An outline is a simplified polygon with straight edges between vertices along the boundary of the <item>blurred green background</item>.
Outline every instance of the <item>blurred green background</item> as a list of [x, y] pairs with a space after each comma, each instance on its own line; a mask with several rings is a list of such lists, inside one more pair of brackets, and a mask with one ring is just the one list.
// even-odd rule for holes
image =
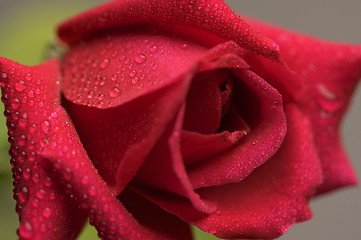
[[[43, 61], [47, 51], [47, 46], [54, 40], [56, 24], [77, 13], [107, 1], [103, 0], [65, 0], [61, 1], [45, 0], [0, 0], [0, 56], [6, 57], [28, 65], [38, 64]], [[306, 32], [330, 40], [361, 43], [361, 33], [359, 29], [361, 1], [357, 0], [328, 0], [326, 9], [324, 0], [312, 0], [300, 1], [278, 0], [267, 1], [255, 0], [228, 0], [227, 2], [238, 11], [300, 31]], [[360, 206], [361, 196], [360, 188], [349, 188], [315, 200], [311, 204], [315, 217], [310, 221], [296, 225], [280, 239], [289, 240], [320, 239], [334, 240], [339, 239], [361, 239], [360, 221], [361, 215], [361, 210]], [[18, 226], [18, 221], [15, 211], [15, 204], [12, 198], [12, 183], [8, 152], [7, 136], [4, 117], [0, 113], [0, 240], [10, 240], [17, 239], [15, 232]], [[343, 127], [346, 148], [355, 164], [357, 173], [361, 174], [361, 149], [359, 144], [361, 136], [361, 129], [358, 125], [361, 121], [361, 93], [355, 97], [355, 103], [347, 117]], [[83, 232], [79, 239], [84, 240], [98, 239], [94, 227], [88, 226]], [[204, 239], [209, 240], [219, 239], [195, 230], [196, 240]], [[3, 112], [3, 107], [1, 103], [0, 111]]]

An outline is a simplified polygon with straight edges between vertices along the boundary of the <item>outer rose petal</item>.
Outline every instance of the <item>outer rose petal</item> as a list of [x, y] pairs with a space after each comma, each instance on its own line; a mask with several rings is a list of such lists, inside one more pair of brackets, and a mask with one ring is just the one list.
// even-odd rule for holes
[[[70, 120], [62, 106], [57, 109], [57, 116], [50, 119], [51, 126], [55, 126], [54, 131], [48, 134], [49, 144], [45, 147], [43, 155], [55, 170], [55, 176], [64, 187], [67, 186], [67, 195], [73, 198], [87, 214], [91, 221], [98, 231], [99, 238], [110, 240], [113, 239], [157, 239], [156, 233], [150, 231], [141, 226], [129, 213], [119, 201], [112, 190], [108, 188], [105, 182], [100, 176], [92, 163], [86, 153], [73, 126], [70, 124]], [[173, 239], [170, 235], [169, 239]]]
[[[339, 134], [339, 126], [345, 111], [350, 101], [350, 98], [361, 75], [361, 46], [332, 43], [320, 40], [307, 36], [291, 32], [281, 28], [253, 21], [253, 25], [276, 41], [281, 46], [281, 57], [288, 65], [293, 70], [301, 76], [305, 88], [300, 93], [299, 97], [290, 101], [295, 101], [302, 106], [303, 111], [309, 115], [312, 121], [313, 131], [315, 134], [315, 143], [322, 162], [324, 173], [324, 181], [322, 186], [318, 189], [319, 193], [326, 192], [345, 185], [354, 184], [357, 182], [356, 176], [342, 147]], [[279, 75], [277, 81], [283, 83], [289, 81]]]
[[55, 181], [52, 175], [44, 167], [44, 160], [41, 154], [44, 147], [48, 144], [47, 133], [51, 132], [49, 119], [60, 104], [60, 97], [58, 77], [58, 61], [52, 60], [38, 66], [30, 67], [24, 66], [0, 57], [0, 80], [3, 95], [2, 99], [6, 108], [5, 113], [9, 130], [9, 141], [11, 145], [10, 154], [12, 158], [11, 163], [13, 167], [14, 185], [14, 197], [17, 202], [17, 211], [20, 221], [20, 227], [18, 233], [20, 239], [40, 240], [44, 239], [75, 239], [82, 228], [86, 218], [82, 212], [77, 211], [77, 205], [69, 198], [65, 196], [61, 186]]
[[240, 46], [262, 55], [278, 59], [278, 46], [273, 42], [251, 27], [238, 15], [222, 0], [200, 0], [190, 1], [186, 0], [176, 1], [165, 1], [161, 0], [157, 1], [149, 0], [126, 0], [124, 1], [113, 1], [97, 7], [69, 20], [60, 26], [58, 32], [60, 38], [68, 44], [73, 44], [89, 37], [98, 31], [126, 25], [143, 24], [160, 25], [165, 24], [186, 26], [195, 28], [206, 32], [210, 32], [217, 36], [226, 40], [233, 40]]
[[106, 108], [115, 107], [131, 101], [140, 96], [148, 94], [166, 86], [177, 80], [179, 76], [187, 72], [199, 60], [207, 53], [207, 48], [193, 42], [188, 39], [183, 39], [165, 30], [152, 27], [136, 26], [136, 29], [130, 27], [126, 28], [123, 27], [106, 33], [103, 32], [95, 38], [79, 44], [73, 45], [64, 57], [62, 63], [62, 73], [63, 77], [62, 88], [64, 94], [67, 99], [78, 104], [100, 108]]
[[203, 230], [222, 238], [253, 238], [272, 239], [278, 237], [287, 231], [290, 226], [297, 222], [309, 219], [312, 215], [308, 205], [308, 200], [312, 197], [322, 180], [322, 169], [313, 142], [312, 127], [309, 118], [296, 106], [291, 104], [286, 107], [287, 120], [289, 124], [287, 136], [280, 149], [269, 161], [257, 169], [253, 173], [240, 183], [230, 184], [215, 187], [198, 189], [197, 192], [203, 197], [212, 198], [218, 202], [217, 212], [206, 215], [200, 215], [193, 211], [188, 202], [181, 198], [155, 191], [151, 191], [138, 185], [134, 185], [138, 191], [152, 201], [156, 203], [166, 210], [193, 224]]

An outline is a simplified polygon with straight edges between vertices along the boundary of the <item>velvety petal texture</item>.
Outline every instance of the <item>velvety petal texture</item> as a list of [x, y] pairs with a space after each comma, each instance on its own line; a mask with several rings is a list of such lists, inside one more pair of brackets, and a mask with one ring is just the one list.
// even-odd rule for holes
[[279, 47], [273, 41], [263, 35], [253, 28], [238, 15], [222, 0], [197, 0], [193, 1], [185, 0], [176, 1], [162, 0], [155, 1], [151, 0], [115, 0], [86, 12], [81, 15], [71, 19], [59, 27], [59, 37], [68, 44], [72, 44], [93, 35], [97, 31], [126, 25], [143, 24], [157, 25], [162, 24], [178, 25], [195, 28], [206, 32], [210, 32], [223, 39], [230, 40], [234, 40], [239, 45], [256, 53], [277, 59]]
[[[302, 91], [292, 100], [301, 105], [304, 112], [310, 116], [312, 123], [315, 139], [316, 148], [322, 162], [324, 179], [323, 183], [318, 190], [320, 193], [325, 192], [347, 185], [356, 183], [356, 176], [343, 149], [340, 138], [339, 130], [339, 126], [343, 116], [349, 104], [351, 96], [360, 77], [361, 73], [361, 47], [358, 45], [349, 45], [338, 43], [327, 42], [262, 23], [253, 20], [252, 24], [277, 42], [281, 47], [281, 58], [291, 69], [299, 75], [302, 80], [304, 86]], [[290, 80], [278, 75], [277, 82], [284, 84]]]
[[39, 66], [28, 67], [0, 57], [0, 83], [2, 87], [2, 100], [5, 105], [5, 114], [9, 131], [9, 141], [11, 145], [10, 153], [14, 180], [14, 198], [17, 202], [16, 210], [19, 215], [20, 225], [18, 233], [20, 239], [42, 240], [49, 239], [75, 239], [82, 228], [87, 217], [78, 210], [78, 205], [71, 200], [68, 196], [64, 195], [63, 187], [47, 169], [42, 152], [46, 146], [56, 147], [49, 143], [48, 134], [52, 131], [50, 119], [57, 114], [56, 110], [60, 105], [59, 65], [57, 60], [51, 60]]
[[0, 57], [0, 77], [11, 146], [10, 152], [14, 176], [14, 195], [20, 220], [19, 239], [75, 239], [88, 217], [102, 239], [143, 239], [192, 240], [189, 223], [220, 238], [274, 239], [282, 235], [294, 224], [312, 217], [308, 201], [317, 194], [355, 183], [356, 177], [341, 146], [338, 130], [339, 125], [361, 73], [361, 46], [329, 43], [252, 20], [246, 21], [232, 10], [223, 0], [115, 0], [90, 10], [61, 24], [58, 29], [59, 40], [67, 46], [65, 54], [58, 60], [50, 60], [38, 66], [28, 67]]

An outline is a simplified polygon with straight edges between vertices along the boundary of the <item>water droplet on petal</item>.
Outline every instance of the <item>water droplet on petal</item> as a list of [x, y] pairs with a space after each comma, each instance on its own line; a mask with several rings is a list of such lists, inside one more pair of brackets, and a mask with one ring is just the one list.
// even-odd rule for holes
[[15, 89], [20, 92], [24, 90], [26, 87], [24, 84], [24, 81], [19, 81], [19, 82], [15, 84]]
[[110, 60], [109, 62], [109, 59], [104, 59], [100, 64], [100, 68], [103, 69], [107, 68], [109, 64]]
[[146, 60], [146, 56], [142, 54], [138, 55], [135, 57], [135, 62], [140, 64], [145, 62]]
[[32, 178], [32, 179], [34, 183], [38, 183], [40, 181], [40, 177], [38, 173], [35, 173]]
[[24, 239], [31, 239], [33, 236], [34, 235], [33, 228], [30, 222], [26, 221], [20, 223], [20, 226], [18, 232], [19, 230], [19, 236]]
[[45, 208], [44, 210], [43, 208], [42, 214], [44, 218], [49, 218], [51, 216], [52, 212], [53, 211], [49, 208]]
[[113, 89], [109, 91], [109, 92], [110, 97], [114, 97], [113, 98], [120, 96], [120, 90], [118, 88], [114, 87]]
[[41, 224], [40, 227], [40, 231], [44, 233], [45, 231], [46, 233], [47, 228], [46, 230], [46, 225], [45, 224]]
[[319, 84], [317, 87], [320, 94], [325, 98], [329, 100], [337, 100], [338, 97], [337, 94], [328, 89], [324, 84]]
[[181, 49], [186, 50], [188, 47], [189, 46], [185, 43], [181, 45]]
[[137, 72], [138, 71], [134, 70], [129, 73], [130, 77], [135, 77], [137, 73]]
[[45, 197], [46, 192], [42, 189], [40, 189], [36, 194], [37, 198], [42, 199]]
[[93, 186], [92, 185], [89, 189], [89, 193], [91, 196], [95, 196], [96, 194], [96, 188]]
[[152, 53], [156, 53], [158, 51], [158, 47], [156, 46], [152, 46], [149, 51]]
[[29, 99], [30, 98], [34, 98], [35, 96], [35, 95], [34, 91], [29, 91], [28, 94]]
[[31, 177], [31, 170], [29, 168], [25, 169], [25, 171], [23, 173], [23, 177], [27, 180], [29, 180]]
[[27, 187], [25, 185], [18, 194], [19, 200], [23, 205], [29, 198], [29, 191]]
[[116, 81], [118, 78], [118, 76], [116, 74], [112, 76], [111, 79], [112, 81]]
[[46, 187], [51, 187], [52, 183], [52, 181], [48, 176], [46, 179], [45, 177], [44, 184]]
[[33, 80], [32, 79], [32, 77], [30, 73], [28, 73], [27, 75], [26, 73], [25, 79], [29, 81]]
[[25, 128], [26, 128], [26, 127], [28, 123], [27, 115], [25, 114], [23, 114], [23, 118], [20, 118], [18, 124], [20, 127]]
[[89, 177], [88, 176], [84, 176], [81, 180], [81, 183], [85, 185], [89, 183]]
[[131, 80], [131, 81], [133, 84], [137, 84], [139, 81], [140, 80], [136, 77]]
[[44, 121], [41, 125], [41, 127], [44, 133], [48, 133], [50, 129], [50, 122], [46, 120], [47, 121]]
[[11, 105], [11, 106], [15, 109], [19, 108], [21, 105], [20, 100], [18, 98], [14, 98], [13, 100], [12, 98]]

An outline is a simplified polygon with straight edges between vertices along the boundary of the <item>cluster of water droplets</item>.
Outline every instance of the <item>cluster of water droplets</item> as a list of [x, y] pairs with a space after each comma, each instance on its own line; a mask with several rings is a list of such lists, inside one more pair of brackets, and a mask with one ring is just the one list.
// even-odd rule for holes
[[72, 48], [65, 57], [63, 63], [63, 89], [66, 97], [76, 103], [92, 107], [105, 108], [116, 106], [145, 92], [153, 88], [157, 88], [162, 85], [178, 72], [180, 72], [190, 64], [186, 62], [191, 58], [197, 58], [198, 54], [194, 56], [188, 53], [194, 49], [201, 48], [200, 46], [189, 47], [189, 43], [171, 36], [163, 36], [155, 30], [146, 29], [144, 34], [124, 33], [112, 33], [78, 45]]
[[54, 186], [52, 178], [44, 169], [44, 162], [41, 154], [43, 150], [49, 143], [47, 136], [51, 128], [49, 118], [56, 116], [50, 112], [55, 109], [59, 101], [57, 91], [59, 83], [52, 76], [48, 79], [37, 71], [19, 64], [12, 64], [5, 61], [0, 63], [1, 65], [0, 80], [3, 92], [2, 100], [5, 105], [5, 114], [7, 121], [9, 140], [11, 147], [9, 152], [11, 157], [11, 162], [14, 181], [14, 199], [17, 201], [16, 210], [21, 220], [18, 232], [20, 239], [35, 239], [38, 234], [49, 232], [57, 232], [61, 228], [51, 219], [58, 218], [60, 211], [59, 202], [63, 201], [63, 197], [60, 197], [58, 191]]
[[[138, 225], [135, 221], [128, 213], [116, 197], [114, 192], [107, 186], [103, 179], [99, 176], [87, 154], [83, 148], [75, 130], [71, 124], [62, 117], [50, 119], [51, 124], [59, 127], [59, 135], [53, 135], [49, 140], [56, 143], [52, 151], [59, 158], [52, 158], [51, 162], [56, 172], [62, 176], [61, 181], [62, 185], [66, 186], [65, 190], [68, 196], [78, 203], [79, 207], [86, 212], [90, 219], [90, 223], [95, 226], [101, 239], [121, 239], [121, 237], [126, 236], [132, 239], [141, 239], [142, 233], [137, 230]], [[58, 113], [63, 116], [67, 114], [62, 111]], [[74, 159], [78, 160], [74, 163]]]
[[203, 31], [210, 32], [227, 40], [234, 40], [241, 46], [263, 55], [274, 58], [278, 58], [278, 46], [272, 41], [251, 27], [223, 1], [207, 1], [203, 0], [197, 1], [188, 0], [174, 1], [167, 1], [161, 0], [157, 1], [149, 0], [144, 0], [140, 1], [115, 1], [111, 4], [105, 5], [97, 9], [90, 14], [74, 21], [68, 22], [61, 26], [59, 33], [61, 38], [67, 42], [72, 43], [81, 40], [82, 37], [89, 35], [102, 29], [122, 26], [130, 24], [143, 23], [148, 23], [152, 22], [172, 25], [176, 24], [195, 28]]

